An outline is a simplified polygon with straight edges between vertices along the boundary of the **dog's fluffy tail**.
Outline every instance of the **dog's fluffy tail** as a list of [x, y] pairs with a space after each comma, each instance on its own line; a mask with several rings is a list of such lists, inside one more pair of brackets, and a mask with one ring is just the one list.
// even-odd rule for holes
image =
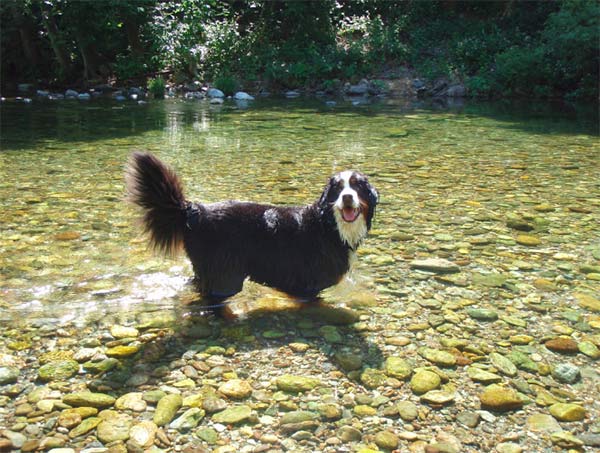
[[153, 155], [136, 151], [131, 157], [128, 164], [125, 177], [129, 201], [141, 207], [143, 211], [143, 223], [145, 231], [149, 233], [151, 242], [155, 249], [168, 254], [173, 254], [179, 250], [183, 243], [184, 231], [186, 223], [186, 209], [188, 204], [183, 194], [182, 184], [174, 171], [169, 168]]

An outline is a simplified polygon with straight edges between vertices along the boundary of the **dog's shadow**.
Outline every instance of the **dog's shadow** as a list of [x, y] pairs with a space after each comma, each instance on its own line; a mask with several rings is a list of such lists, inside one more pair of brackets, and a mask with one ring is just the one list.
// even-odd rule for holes
[[264, 297], [251, 301], [241, 298], [232, 302], [226, 307], [231, 316], [221, 317], [193, 303], [183, 303], [174, 309], [168, 321], [159, 326], [146, 329], [142, 335], [145, 340], [137, 354], [123, 361], [120, 367], [98, 376], [91, 384], [98, 388], [110, 387], [114, 393], [121, 394], [139, 390], [139, 377], [143, 376], [144, 385], [177, 385], [177, 381], [190, 376], [199, 383], [213, 375], [214, 371], [199, 363], [212, 362], [207, 358], [214, 354], [223, 357], [222, 368], [242, 377], [268, 380], [274, 373], [274, 368], [283, 369], [280, 374], [307, 375], [337, 371], [336, 376], [361, 384], [360, 374], [367, 368], [381, 369], [384, 356], [377, 345], [368, 340], [369, 325], [360, 314], [368, 312], [334, 304], [320, 300], [300, 301], [269, 293]]

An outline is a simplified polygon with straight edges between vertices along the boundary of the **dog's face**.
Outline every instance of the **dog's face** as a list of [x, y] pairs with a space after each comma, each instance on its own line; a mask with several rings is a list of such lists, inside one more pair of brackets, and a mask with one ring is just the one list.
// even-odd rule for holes
[[332, 176], [319, 201], [322, 212], [332, 214], [342, 240], [354, 249], [366, 235], [371, 226], [372, 220], [378, 200], [378, 194], [374, 187], [370, 185], [366, 176], [356, 171], [344, 171]]

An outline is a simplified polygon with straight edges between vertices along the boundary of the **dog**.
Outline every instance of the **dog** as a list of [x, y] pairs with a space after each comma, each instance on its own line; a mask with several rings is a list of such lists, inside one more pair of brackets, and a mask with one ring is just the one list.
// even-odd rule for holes
[[221, 302], [241, 291], [245, 278], [281, 291], [295, 298], [307, 300], [315, 299], [321, 291], [338, 283], [349, 270], [357, 249], [370, 230], [379, 196], [364, 174], [357, 171], [344, 171], [331, 177], [318, 200], [311, 205], [286, 207], [238, 201], [228, 201], [206, 204], [187, 201], [184, 195], [182, 183], [175, 172], [150, 153], [134, 152], [131, 157], [126, 170], [126, 184], [129, 201], [140, 207], [143, 213], [142, 224], [154, 248], [167, 254], [173, 254], [183, 247], [193, 266], [196, 289], [204, 298], [204, 304]]

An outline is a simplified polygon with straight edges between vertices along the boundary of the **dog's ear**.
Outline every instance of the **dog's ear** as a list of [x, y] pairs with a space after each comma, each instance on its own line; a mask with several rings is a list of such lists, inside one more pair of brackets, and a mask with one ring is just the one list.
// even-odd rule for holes
[[328, 182], [324, 188], [321, 196], [318, 202], [319, 211], [323, 214], [330, 207], [329, 194], [333, 185], [333, 178], [330, 178]]
[[367, 194], [368, 208], [366, 217], [367, 229], [370, 230], [375, 211], [376, 206], [379, 201], [379, 195], [376, 189], [367, 182]]

